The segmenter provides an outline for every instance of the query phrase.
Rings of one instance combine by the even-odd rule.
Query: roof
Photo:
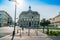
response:
[[[4,12],[5,14],[11,18],[12,18],[6,11],[2,10],[0,10],[0,12]]]
[[[39,15],[41,15],[36,11],[32,11],[30,6],[29,5],[29,10],[27,11],[22,11],[21,15],[26,15],[30,13],[34,15],[34,14]]]
[[[22,15],[24,14],[25,15],[31,13],[31,14],[35,14],[39,15],[38,12],[34,11],[30,10],[32,11],[28,10],[30,11],[24,11],[20,14]]]

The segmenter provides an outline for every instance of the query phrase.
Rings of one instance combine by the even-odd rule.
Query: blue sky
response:
[[[28,6],[31,5],[33,11],[38,11],[41,16],[41,20],[43,18],[48,18],[46,19],[52,18],[59,14],[60,10],[60,0],[22,0],[25,2],[21,4],[23,5],[18,6],[17,9],[17,17],[19,17],[19,15],[21,12],[22,11],[28,10]],[[0,0],[0,10],[4,10],[8,12],[12,17],[13,19],[14,17],[14,3],[7,0]]]
[[[60,0],[42,0],[40,1],[46,4],[53,5],[55,5],[60,6]]]
[[[26,0],[24,1],[31,5],[43,4],[53,5],[60,6],[60,0]],[[4,5],[4,4],[8,3],[8,0],[0,0],[0,5]]]

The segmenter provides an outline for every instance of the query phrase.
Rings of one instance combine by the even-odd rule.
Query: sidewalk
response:
[[[14,38],[14,40],[53,40],[50,38],[45,34],[43,34],[43,33],[38,31],[38,36],[36,35],[36,31],[32,29],[30,31],[30,36],[28,36],[28,29],[23,30],[25,31],[21,31],[21,35],[23,36],[20,36],[20,31],[17,35],[17,32]],[[7,35],[9,36],[6,36],[2,38],[0,38],[0,40],[11,40],[12,36],[11,35]]]

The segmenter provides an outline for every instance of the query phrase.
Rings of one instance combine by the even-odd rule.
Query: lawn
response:
[[[48,29],[51,30],[60,30],[60,28],[55,27],[53,26],[49,26]],[[47,28],[48,27],[44,28],[46,31]],[[42,28],[36,28],[39,29],[44,29]]]

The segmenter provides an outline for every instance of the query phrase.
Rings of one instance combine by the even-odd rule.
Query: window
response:
[[[33,19],[33,16],[32,17]]]
[[[33,19],[32,20],[33,22]]]
[[[2,18],[0,18],[0,23],[2,20]]]
[[[28,20],[31,21],[31,19]]]
[[[0,16],[1,18],[1,13]]]
[[[1,15],[1,14],[0,13],[0,15]]]
[[[25,22],[25,19],[24,20]]]
[[[27,19],[26,19],[27,21],[29,20]]]

